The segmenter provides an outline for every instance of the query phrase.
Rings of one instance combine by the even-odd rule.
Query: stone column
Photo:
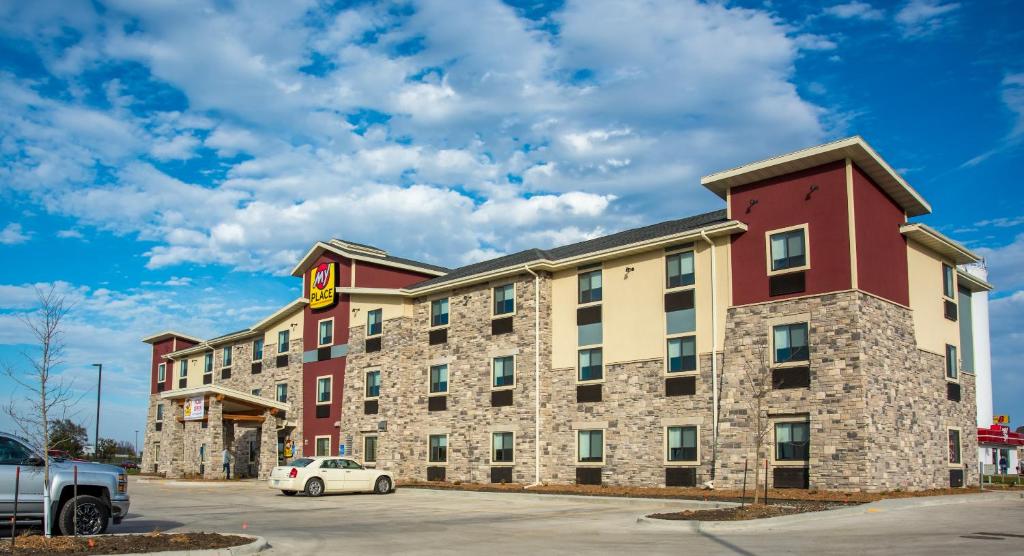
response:
[[[209,439],[208,448],[210,452],[208,459],[208,464],[204,470],[204,479],[222,479],[226,477],[223,471],[222,453],[225,447],[225,425],[222,417],[223,413],[223,405],[221,401],[211,396],[208,403],[208,423]]]
[[[272,470],[277,464],[278,460],[277,443],[278,438],[277,433],[277,426],[278,418],[270,412],[272,411],[267,409],[264,413],[265,419],[260,428],[260,451],[258,459],[259,463],[258,478],[262,480],[268,478]]]

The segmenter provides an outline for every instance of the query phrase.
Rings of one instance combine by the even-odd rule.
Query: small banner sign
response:
[[[1006,425],[1010,424],[1010,416],[1006,415],[997,415],[993,417],[993,424]]]
[[[200,396],[199,397],[187,398],[184,405],[184,420],[188,421],[195,420],[201,420],[205,418],[205,414],[204,397]]]

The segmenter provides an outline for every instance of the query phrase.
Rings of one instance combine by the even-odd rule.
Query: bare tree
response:
[[[36,287],[36,294],[39,305],[37,310],[19,317],[28,328],[38,349],[22,353],[27,363],[27,370],[21,373],[15,365],[5,364],[2,372],[27,393],[20,404],[12,400],[2,408],[9,415],[31,447],[42,457],[44,468],[44,528],[46,536],[50,535],[49,517],[50,499],[50,460],[48,455],[51,448],[50,433],[50,421],[58,419],[66,419],[73,400],[71,384],[65,384],[63,377],[53,371],[63,363],[64,345],[63,341],[62,322],[71,308],[64,295],[59,293],[52,284],[47,291]]]
[[[744,367],[747,389],[745,400],[753,417],[752,437],[754,446],[755,458],[754,473],[754,505],[759,502],[760,486],[760,475],[762,451],[771,426],[771,421],[768,415],[767,399],[773,388],[769,349],[767,340],[763,338],[753,340],[752,348],[754,360],[748,360]]]

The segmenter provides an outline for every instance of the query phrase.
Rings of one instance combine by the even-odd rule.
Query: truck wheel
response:
[[[62,508],[57,522],[63,535],[72,535],[76,533],[75,514],[77,505],[77,535],[96,535],[104,533],[108,528],[110,510],[103,501],[93,496],[81,495],[75,499],[69,499]]]
[[[307,484],[305,490],[307,495],[313,497],[317,497],[323,495],[324,491],[324,485],[322,481],[318,478],[314,478],[309,480]]]

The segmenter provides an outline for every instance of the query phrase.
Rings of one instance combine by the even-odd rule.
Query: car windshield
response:
[[[309,458],[300,458],[292,461],[289,466],[293,467],[302,468],[308,466],[313,460]]]

